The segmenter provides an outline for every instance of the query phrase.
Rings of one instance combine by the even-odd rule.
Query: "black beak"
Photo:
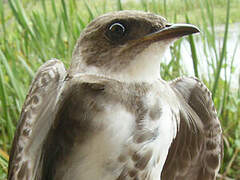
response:
[[[184,36],[189,35],[196,33],[199,33],[200,31],[196,26],[189,24],[174,24],[170,25],[167,25],[163,28],[159,30],[145,36],[144,39],[147,40],[152,40],[157,41],[167,39],[177,39]]]

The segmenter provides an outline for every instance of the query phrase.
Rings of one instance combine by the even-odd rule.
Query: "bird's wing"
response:
[[[54,59],[48,61],[40,67],[32,83],[29,91],[24,103],[21,114],[17,129],[15,135],[11,151],[9,164],[8,175],[8,180],[35,179],[36,173],[37,173],[40,161],[40,156],[44,140],[54,119],[57,106],[58,93],[64,81],[66,73],[63,63],[58,60]]]
[[[184,78],[186,77],[173,80],[170,85],[178,96],[182,104],[186,104],[184,108],[188,116],[185,116],[180,113],[180,126],[176,137],[171,146],[162,174],[162,179],[193,180],[211,180],[215,179],[220,167],[221,161],[223,155],[222,134],[221,126],[215,110],[210,91],[207,88],[202,82],[195,78]],[[190,120],[194,124],[188,123]],[[191,125],[195,124],[195,128]],[[194,114],[197,115],[194,119]]]

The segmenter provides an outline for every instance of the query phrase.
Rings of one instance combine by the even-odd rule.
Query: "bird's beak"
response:
[[[174,24],[170,25],[170,24],[165,27],[159,30],[145,36],[144,37],[143,39],[146,40],[150,40],[157,41],[169,39],[177,39],[184,36],[189,35],[200,32],[200,31],[196,26],[189,24]]]
[[[132,41],[129,45],[129,46],[124,47],[122,51],[128,50],[139,45],[140,44],[146,43],[150,43],[150,44],[155,42],[168,40],[171,42],[172,42],[177,39],[184,36],[189,35],[196,33],[199,33],[200,31],[196,26],[189,24],[169,24],[165,26],[165,27],[155,31],[140,38]]]

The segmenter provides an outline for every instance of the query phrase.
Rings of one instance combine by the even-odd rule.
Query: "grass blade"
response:
[[[198,60],[196,48],[194,40],[193,35],[189,35],[191,36],[188,36],[188,40],[190,45],[192,58],[193,64],[194,73],[195,77],[199,78],[198,67]],[[186,22],[189,23],[190,23],[189,20],[187,13],[186,15]]]
[[[230,13],[230,0],[227,1],[227,6],[226,21],[225,26],[224,39],[221,53],[219,62],[218,63],[217,67],[217,71],[213,87],[212,92],[212,96],[214,100],[216,92],[217,89],[220,76],[220,75],[222,68],[223,61],[226,54],[227,39],[228,35],[229,22],[230,16],[229,17]]]
[[[121,0],[117,0],[117,9],[118,11],[123,10],[122,4]]]

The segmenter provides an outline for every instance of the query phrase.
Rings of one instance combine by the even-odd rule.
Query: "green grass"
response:
[[[69,0],[40,0],[36,1],[24,0],[9,0],[7,4],[0,0],[0,179],[6,179],[7,163],[8,159],[7,155],[9,152],[15,129],[24,99],[31,81],[38,67],[50,58],[54,57],[62,60],[68,68],[71,59],[71,55],[74,45],[82,30],[94,17],[109,11],[125,9],[135,9],[155,12],[164,16],[171,22],[189,22],[198,25],[202,31],[201,36],[191,36],[187,38],[191,52],[193,63],[194,74],[205,82],[212,92],[216,108],[223,127],[224,137],[225,154],[220,173],[225,176],[240,180],[240,75],[238,74],[239,83],[233,88],[231,87],[234,72],[237,67],[232,66],[237,58],[227,52],[229,32],[229,25],[234,22],[238,22],[240,18],[240,0],[177,0],[173,1],[161,0],[147,0],[136,1],[130,0],[123,3],[119,0],[114,1],[106,0],[85,1]],[[169,80],[182,75],[187,75],[185,70],[182,65],[182,58],[180,51],[183,47],[183,40],[178,40],[171,48],[171,61],[161,63],[161,75],[164,79]],[[217,40],[215,28],[217,24],[223,24],[225,28],[223,36],[223,41],[218,49],[219,40]],[[201,61],[206,61],[208,64],[207,75],[203,76],[200,66]],[[196,45],[197,40],[203,42],[203,49],[204,55],[199,55]],[[231,70],[231,76],[226,75],[229,67]],[[236,52],[240,49],[236,44]]]

